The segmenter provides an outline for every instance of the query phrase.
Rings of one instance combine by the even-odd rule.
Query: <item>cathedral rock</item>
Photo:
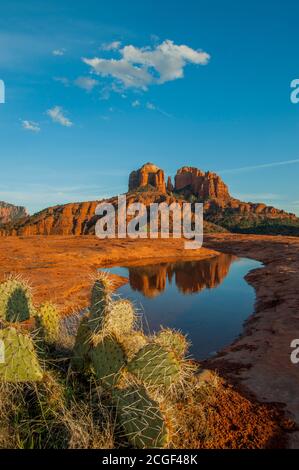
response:
[[[166,187],[165,180],[164,171],[155,165],[151,163],[146,163],[139,169],[130,173],[129,180],[129,191],[133,191],[137,189],[151,187],[162,193],[166,194]]]
[[[202,202],[204,206],[204,225],[205,233],[221,232],[226,230],[242,233],[288,234],[297,236],[299,232],[299,219],[295,215],[262,203],[243,202],[231,196],[228,187],[216,173],[210,172],[187,166],[180,168],[175,175],[174,184],[169,176],[166,184],[164,172],[161,168],[151,163],[146,163],[139,169],[131,172],[129,179],[129,191],[127,195],[127,205],[136,202],[143,203],[148,208],[150,204],[164,202],[169,205],[175,203],[181,205],[185,202]],[[30,235],[81,235],[94,234],[98,216],[94,213],[99,201],[87,201],[49,207],[31,216],[27,215],[25,209],[6,204],[0,202],[0,236],[15,235],[25,236]],[[117,208],[118,200],[116,196],[106,200]]]

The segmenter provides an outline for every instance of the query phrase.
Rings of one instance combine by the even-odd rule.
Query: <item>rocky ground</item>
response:
[[[240,338],[227,348],[217,357],[206,365],[217,370],[231,381],[253,395],[261,402],[270,402],[279,404],[285,411],[286,415],[295,420],[297,427],[299,426],[299,365],[292,364],[290,357],[291,351],[290,344],[292,340],[299,337],[299,239],[290,237],[246,236],[227,234],[206,237],[205,247],[245,257],[252,258],[263,262],[264,267],[251,272],[247,275],[246,280],[255,288],[256,294],[255,312],[248,320]],[[299,434],[298,430],[289,435],[288,447],[299,448]]]
[[[59,236],[9,237],[1,239],[0,266],[0,281],[11,273],[20,273],[32,283],[37,303],[50,298],[60,306],[64,314],[87,305],[92,274],[99,267],[162,257],[167,260],[190,257],[203,258],[215,255],[220,251],[260,260],[265,266],[248,274],[247,281],[254,286],[257,295],[255,312],[247,322],[242,336],[212,360],[207,362],[206,367],[217,370],[220,376],[225,378],[225,386],[232,391],[214,405],[212,417],[218,416],[215,430],[219,429],[220,417],[223,427],[221,436],[212,442],[215,447],[253,447],[276,446],[299,447],[299,431],[292,428],[291,419],[299,426],[299,365],[293,365],[290,360],[290,343],[295,338],[299,338],[299,238],[217,234],[205,237],[205,248],[199,251],[184,251],[181,240],[111,240],[101,241],[91,236]],[[238,405],[232,407],[232,392]]]

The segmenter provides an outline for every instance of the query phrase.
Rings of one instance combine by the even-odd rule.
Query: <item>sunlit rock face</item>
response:
[[[162,193],[166,194],[166,188],[164,171],[155,165],[151,163],[147,163],[139,169],[130,173],[129,180],[129,191],[137,190],[141,188],[145,188],[149,186],[153,187],[153,188]]]
[[[210,172],[204,172],[199,169],[192,167],[183,167],[177,171],[175,178],[175,190],[178,191],[185,190],[195,195],[201,200],[216,199],[228,200],[230,197],[229,191],[227,186],[217,174]]]
[[[205,172],[197,168],[185,166],[178,170],[173,183],[169,176],[165,182],[164,171],[152,163],[146,163],[139,169],[131,172],[129,176],[129,191],[126,195],[127,206],[135,202],[142,203],[146,206],[148,211],[152,203],[180,204],[181,208],[185,202],[202,202],[204,206],[204,233],[210,233],[228,231],[238,232],[244,227],[251,227],[251,233],[258,233],[255,227],[260,223],[277,223],[285,230],[286,223],[293,223],[298,227],[297,231],[299,235],[299,219],[295,215],[262,203],[243,202],[231,196],[228,187],[217,174],[210,172]],[[24,208],[0,202],[0,236],[15,235],[27,236],[36,235],[86,235],[95,233],[95,225],[99,217],[95,215],[95,209],[100,201],[88,201],[84,202],[76,202],[47,208],[33,215],[29,216]],[[106,200],[117,209],[118,205],[118,197],[113,197]],[[172,214],[170,214],[170,233],[172,230]],[[271,233],[271,226],[269,230],[261,233]],[[194,221],[194,213],[192,213],[192,224]],[[99,182],[99,189],[103,183]],[[279,230],[274,234],[280,234]],[[283,234],[289,234],[284,230]],[[116,226],[118,221],[116,216]]]

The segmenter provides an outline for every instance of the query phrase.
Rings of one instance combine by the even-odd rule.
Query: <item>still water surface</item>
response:
[[[146,332],[153,332],[159,329],[161,325],[181,330],[187,334],[192,343],[190,352],[196,359],[204,359],[210,357],[234,340],[242,331],[243,324],[247,317],[254,311],[255,293],[253,288],[245,281],[244,276],[250,271],[262,265],[256,261],[225,254],[213,258],[195,261],[157,262],[140,266],[116,267],[104,270],[128,278],[128,282],[118,289],[117,293],[124,297],[131,299],[143,314],[143,326]]]

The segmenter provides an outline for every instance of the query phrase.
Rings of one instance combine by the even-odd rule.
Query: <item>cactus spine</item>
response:
[[[149,386],[162,387],[166,388],[176,384],[180,380],[181,374],[180,362],[176,357],[173,352],[170,352],[164,349],[159,345],[152,343],[146,345],[141,349],[137,353],[129,363],[128,366],[128,371],[134,375],[145,384]]]
[[[89,357],[91,345],[90,343],[91,339],[91,331],[89,327],[89,320],[86,315],[82,320],[80,324],[77,332],[75,344],[73,350],[72,362],[71,363],[74,368],[80,372],[88,371],[90,363],[90,355]]]
[[[169,441],[169,431],[164,417],[157,402],[149,397],[145,389],[141,386],[133,386],[124,390],[113,390],[113,401],[116,408],[117,416],[122,427],[126,437],[133,446],[139,448],[161,448],[166,446]]]
[[[57,308],[49,302],[45,302],[40,308],[37,313],[36,318],[36,325],[44,341],[49,344],[53,344],[57,341],[59,333],[59,316]]]
[[[185,336],[181,333],[168,328],[164,328],[153,338],[154,342],[158,344],[162,347],[169,351],[173,351],[178,357],[183,358],[187,353],[189,346],[188,341]]]
[[[25,321],[35,314],[35,310],[32,301],[31,292],[29,287],[26,282],[17,277],[11,277],[0,285],[0,319],[6,322],[20,322]]]
[[[188,368],[184,359],[188,346],[186,338],[179,333],[167,329],[149,339],[142,332],[134,330],[135,314],[132,304],[126,300],[112,301],[111,285],[105,276],[97,279],[92,290],[90,311],[89,315],[82,320],[78,330],[72,363],[80,371],[92,371],[95,377],[105,389],[107,396],[111,398],[116,410],[116,418],[126,438],[134,447],[143,448],[164,447],[169,444],[171,433],[170,404],[173,397],[184,383]]]
[[[34,382],[42,380],[43,374],[34,347],[32,340],[29,336],[22,333],[11,327],[7,327],[7,328],[0,330],[0,348],[1,352],[0,357],[0,380],[7,382],[17,383],[20,382]]]
[[[106,336],[105,338],[92,348],[90,354],[92,367],[95,373],[96,378],[100,380],[102,384],[111,387],[117,383],[119,379],[121,370],[124,366],[126,362],[126,358],[123,349],[114,336]]]
[[[90,327],[95,333],[103,329],[104,323],[105,312],[107,308],[111,301],[112,284],[107,275],[101,273],[95,282],[93,286],[91,294],[90,311],[90,322],[89,320]]]

